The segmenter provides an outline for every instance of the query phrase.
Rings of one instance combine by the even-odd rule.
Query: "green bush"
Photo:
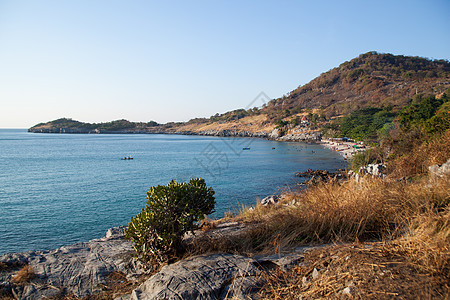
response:
[[[363,152],[360,152],[354,155],[350,161],[350,168],[356,173],[358,173],[359,169],[363,166],[374,163],[379,163],[383,161],[380,159],[381,155],[379,152],[379,148],[374,147],[374,148],[368,150]]]
[[[182,239],[184,234],[197,228],[197,223],[204,218],[204,216],[213,212],[215,204],[214,192],[212,188],[207,188],[204,179],[198,178],[189,180],[189,183],[178,183],[172,179],[166,186],[159,185],[151,187],[147,194],[148,200],[144,209],[136,217],[132,217],[126,232],[126,237],[132,241],[138,257],[144,262],[152,264],[159,263],[170,260],[181,254],[183,250]]]

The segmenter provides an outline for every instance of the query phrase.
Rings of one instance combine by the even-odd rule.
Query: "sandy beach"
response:
[[[329,149],[335,151],[339,152],[344,158],[344,159],[348,159],[352,158],[354,154],[367,150],[367,147],[361,142],[355,142],[347,141],[336,139],[329,138],[329,139],[320,141],[320,144]]]

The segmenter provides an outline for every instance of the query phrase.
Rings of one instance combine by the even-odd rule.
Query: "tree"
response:
[[[134,248],[139,259],[151,265],[157,265],[165,261],[169,261],[182,253],[183,249],[182,240],[184,234],[197,228],[197,223],[207,215],[213,212],[215,204],[214,192],[212,188],[207,188],[204,179],[197,178],[189,180],[189,183],[178,183],[172,179],[166,186],[160,185],[151,187],[147,194],[148,200],[144,209],[136,217],[132,218],[130,223],[126,232],[126,237],[134,243]]]

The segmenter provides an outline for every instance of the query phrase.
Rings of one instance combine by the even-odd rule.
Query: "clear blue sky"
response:
[[[450,0],[409,1],[228,1],[118,1],[112,0],[34,1],[0,0],[0,128],[27,128],[37,123],[65,117],[87,122],[101,122],[124,118],[133,121],[185,121],[195,117],[203,117],[245,107],[263,90],[270,98],[277,98],[343,62],[371,50],[390,53],[442,59],[450,59]]]

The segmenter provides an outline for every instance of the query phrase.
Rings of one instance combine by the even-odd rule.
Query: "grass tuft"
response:
[[[26,265],[23,267],[13,276],[12,281],[13,283],[18,284],[24,284],[30,282],[34,277],[35,279],[36,275],[33,269],[30,265]]]

